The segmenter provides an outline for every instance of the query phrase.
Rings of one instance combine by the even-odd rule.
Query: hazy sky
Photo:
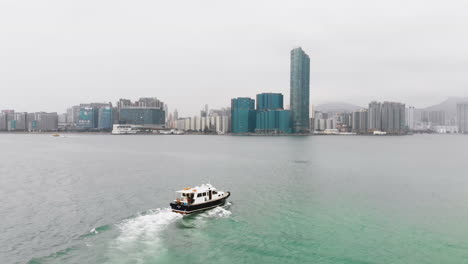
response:
[[[157,97],[167,103],[172,111],[176,107],[182,115],[194,115],[207,103],[212,108],[229,106],[231,97],[252,96],[260,92],[282,92],[289,103],[289,51],[300,45],[311,57],[311,102],[315,104],[342,101],[365,106],[370,100],[396,100],[420,107],[440,102],[448,96],[468,96],[468,1],[397,0],[387,1],[366,0],[290,1],[233,1],[211,0],[207,1],[105,0],[0,0],[0,109],[14,109],[20,111],[64,111],[68,106],[89,102],[114,102],[120,98]]]

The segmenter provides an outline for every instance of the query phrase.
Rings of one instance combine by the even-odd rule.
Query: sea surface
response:
[[[0,263],[56,264],[95,263],[137,264],[156,263],[364,263],[468,263],[468,135],[365,136],[254,137],[244,136],[126,136],[71,134],[56,137],[46,134],[0,134]],[[183,217],[168,210],[175,190],[207,182],[232,193],[226,205],[200,214]]]

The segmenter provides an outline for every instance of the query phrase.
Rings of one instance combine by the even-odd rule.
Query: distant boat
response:
[[[184,214],[190,214],[210,209],[224,204],[226,200],[230,195],[230,192],[219,191],[210,184],[202,184],[204,185],[193,187],[194,188],[189,187],[182,190],[176,191],[176,193],[178,196],[170,205],[173,212]]]
[[[373,131],[373,135],[386,135],[387,133],[388,132],[378,131]]]
[[[60,137],[60,134],[52,134],[53,137]]]
[[[114,124],[113,127],[112,133],[113,135],[132,134],[137,134],[138,130],[138,127],[141,127],[137,125],[128,125]]]

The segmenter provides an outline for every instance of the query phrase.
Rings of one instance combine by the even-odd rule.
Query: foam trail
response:
[[[123,221],[119,224],[117,224],[118,229],[120,230],[120,234],[117,240],[121,245],[125,245],[131,243],[135,241],[154,241],[159,239],[160,232],[164,230],[168,225],[172,223],[176,220],[182,218],[182,215],[172,212],[172,210],[168,208],[163,209],[157,209],[149,211],[144,214],[138,216],[134,218],[128,219]]]
[[[229,217],[232,213],[223,207],[216,207],[212,209],[205,212],[201,214],[202,217],[211,218],[225,218]]]

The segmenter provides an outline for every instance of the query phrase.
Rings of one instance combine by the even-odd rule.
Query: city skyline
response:
[[[286,51],[300,45],[307,51],[312,60],[311,75],[311,105],[339,101],[364,106],[371,101],[400,101],[421,108],[434,104],[450,96],[467,96],[468,77],[465,73],[468,68],[468,37],[465,33],[468,23],[466,1],[418,1],[404,2],[396,1],[385,4],[385,8],[370,0],[310,3],[306,1],[286,2],[269,1],[267,7],[259,2],[241,1],[228,5],[220,5],[214,2],[200,3],[181,1],[174,3],[154,3],[146,0],[139,4],[84,1],[72,4],[66,1],[54,1],[44,4],[36,1],[10,2],[0,8],[1,35],[0,66],[1,108],[28,111],[64,112],[67,107],[82,102],[114,102],[121,98],[132,98],[142,96],[157,96],[184,115],[191,116],[205,104],[218,108],[230,105],[229,99],[239,96],[252,96],[267,91],[284,93],[285,101],[289,102],[289,55]]]

